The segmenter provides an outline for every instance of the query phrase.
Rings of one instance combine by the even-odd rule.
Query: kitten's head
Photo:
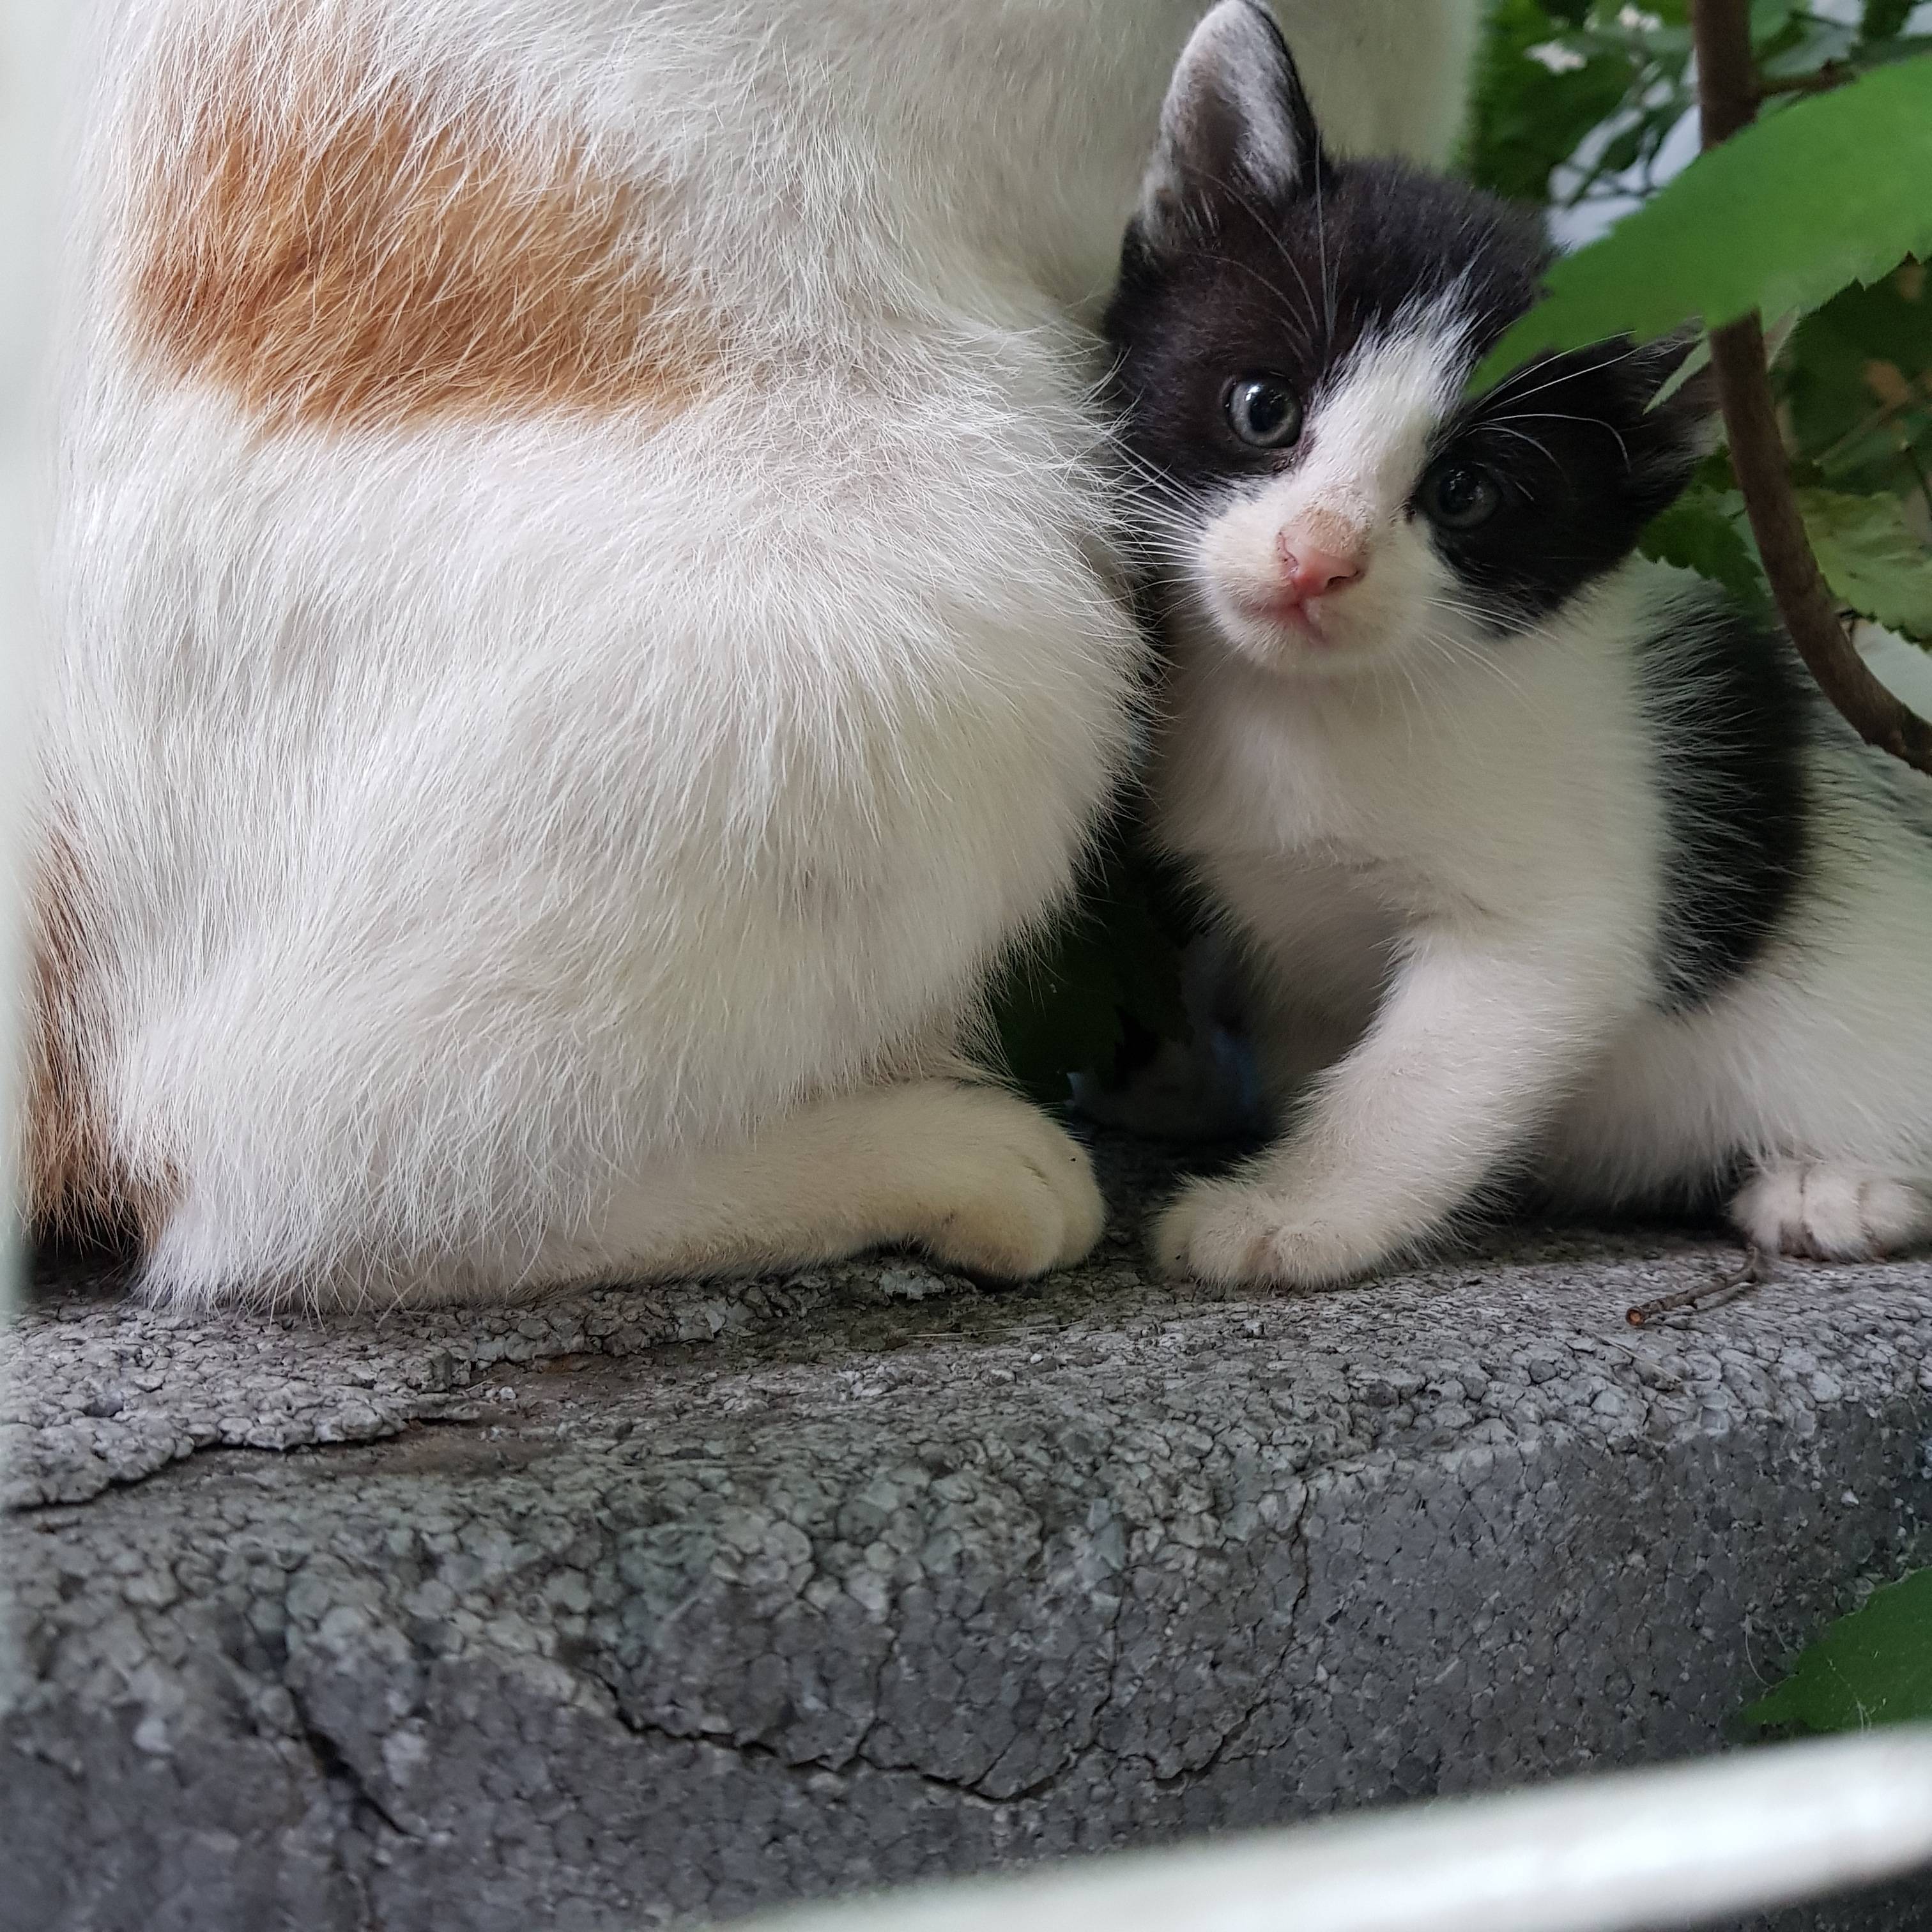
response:
[[[1176,70],[1106,326],[1120,352],[1115,391],[1162,552],[1231,646],[1274,670],[1334,670],[1480,645],[1538,621],[1630,552],[1640,528],[1681,490],[1703,449],[1708,403],[1695,384],[1646,409],[1683,346],[1612,342],[1533,364],[1472,404],[1462,394],[1475,362],[1534,299],[1549,251],[1534,218],[1484,194],[1394,163],[1337,161],[1326,153],[1292,61],[1270,17],[1250,0],[1222,0],[1196,30]]]

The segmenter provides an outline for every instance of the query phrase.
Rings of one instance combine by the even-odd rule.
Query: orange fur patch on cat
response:
[[[130,1233],[146,1245],[154,1238],[172,1202],[172,1183],[135,1174],[113,1152],[96,1071],[86,1051],[87,1027],[80,998],[86,962],[88,894],[71,842],[56,829],[46,839],[32,895],[23,1179],[28,1226],[38,1233],[98,1236]]]
[[[580,141],[512,140],[481,110],[432,119],[401,82],[362,73],[340,55],[305,64],[304,49],[274,50],[259,40],[236,46],[185,107],[187,125],[158,155],[158,173],[146,193],[130,298],[142,344],[176,376],[218,383],[271,426],[394,427],[438,417],[684,406],[716,350],[673,304],[634,239],[635,190],[593,168]]]

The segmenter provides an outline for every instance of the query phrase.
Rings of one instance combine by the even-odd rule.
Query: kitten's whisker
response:
[[[1334,340],[1338,284],[1333,278],[1326,246],[1325,211],[1322,171],[1318,165],[1315,171],[1315,190],[1319,278],[1323,294],[1326,344],[1331,349]]]
[[[1536,449],[1555,469],[1561,467],[1554,455],[1542,442],[1528,433],[1510,428],[1500,422],[1487,424],[1484,427],[1527,443]],[[1532,494],[1526,490],[1522,494],[1531,502],[1537,500]]]
[[[1237,184],[1222,176],[1210,174],[1208,178],[1232,201],[1250,218],[1294,274],[1311,317],[1318,311],[1318,305],[1303,274],[1300,263],[1291,254],[1265,212]],[[1216,253],[1211,258],[1232,261],[1237,259]],[[1288,299],[1286,291],[1277,289],[1274,291],[1286,302]]]
[[[1156,551],[1174,556],[1192,556],[1197,548],[1196,525],[1168,528],[1157,527],[1150,518],[1147,525],[1126,540],[1130,547]]]
[[[1475,401],[1472,422],[1485,420],[1481,412],[1496,404],[1526,400],[1580,376],[1615,368],[1641,352],[1644,345],[1633,342],[1619,354],[1594,363],[1579,363],[1552,371],[1553,361],[1568,361],[1568,356],[1532,363],[1504,380]],[[1547,380],[1533,388],[1519,391],[1512,387],[1516,382],[1537,374],[1547,374]],[[1603,342],[1586,346],[1588,349],[1604,346],[1619,338],[1605,338]],[[1586,350],[1570,352],[1572,356],[1581,356]]]
[[[1627,469],[1630,466],[1630,455],[1627,440],[1615,425],[1600,418],[1558,412],[1545,411],[1516,412],[1499,418],[1486,420],[1484,427],[1500,428],[1509,424],[1525,420],[1558,420],[1577,423],[1601,429],[1618,442]]]
[[[1286,310],[1292,311],[1295,306],[1290,292],[1262,272],[1253,263],[1219,250],[1204,252],[1206,259],[1221,263],[1251,276],[1283,304]],[[1300,317],[1286,313],[1281,319],[1284,322],[1292,320],[1300,326]],[[1305,299],[1308,295],[1304,286],[1303,293]]]
[[[1459,638],[1428,631],[1418,634],[1422,640],[1430,644],[1449,661],[1458,664],[1474,664],[1493,675],[1516,696],[1525,695],[1523,686],[1505,667],[1502,652]],[[1483,614],[1473,607],[1461,604],[1439,596],[1431,596],[1427,601],[1428,609],[1466,620],[1479,620]]]

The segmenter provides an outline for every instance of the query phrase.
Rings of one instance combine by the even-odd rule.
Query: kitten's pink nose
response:
[[[1364,566],[1359,556],[1343,556],[1304,544],[1294,544],[1288,532],[1279,532],[1275,543],[1286,584],[1296,601],[1333,594],[1360,578]]]

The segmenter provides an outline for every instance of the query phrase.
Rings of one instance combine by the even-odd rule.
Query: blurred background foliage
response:
[[[1698,151],[1688,0],[1655,0],[1647,8],[1595,0],[1492,0],[1461,167],[1480,186],[1545,210],[1554,236],[1613,290],[1649,277],[1643,221],[1622,226],[1674,181],[1678,228],[1719,265],[1740,245],[1716,208],[1699,207],[1696,175],[1682,176]],[[1766,316],[1778,352],[1773,374],[1800,501],[1822,572],[1847,615],[1917,642],[1932,644],[1932,298],[1922,261],[1908,256],[1865,280],[1838,274],[1828,297],[1804,314]],[[1178,954],[1196,922],[1186,890],[1144,849],[1130,800],[1108,826],[1077,904],[1006,976],[995,994],[999,1031],[1015,1076],[1042,1100],[1065,1099],[1070,1073],[1124,1074],[1160,1040],[1187,1037]],[[1895,80],[1924,88],[1924,124],[1932,140],[1932,5],[1909,0],[1753,0],[1751,23],[1767,120],[1806,101],[1830,95],[1842,137],[1827,162],[1788,140],[1784,152],[1814,195],[1828,166],[1850,230],[1886,186],[1909,178],[1932,230],[1932,176],[1879,140],[1846,144],[1842,130],[1858,123],[1861,78],[1916,62]],[[1719,451],[1686,495],[1645,535],[1646,554],[1708,576],[1767,614],[1769,602],[1727,458]],[[1836,236],[1787,236],[1786,244],[1822,256]],[[1775,166],[1766,166],[1762,194],[1774,223],[1779,190]],[[1916,101],[1888,80],[1894,110]],[[1610,302],[1594,333],[1611,332]]]
[[[1783,260],[1802,260],[1829,296],[1803,314],[1766,315],[1779,350],[1773,373],[1800,502],[1823,574],[1846,611],[1924,643],[1932,635],[1932,310],[1924,267],[1880,244],[1874,280],[1852,280],[1836,260],[1888,186],[1927,210],[1922,226],[1932,226],[1932,196],[1912,158],[1887,154],[1882,136],[1864,145],[1766,142],[1760,195],[1767,230],[1788,206],[1795,231],[1784,238]],[[1698,149],[1687,0],[1658,0],[1650,8],[1554,0],[1497,0],[1482,60],[1464,165],[1472,178],[1494,191],[1545,206],[1559,239],[1586,243],[1650,202]],[[1830,6],[1754,0],[1750,17],[1766,121],[1796,104],[1831,94],[1831,113],[1852,130],[1879,110],[1855,85],[1863,76],[1914,62],[1879,89],[1894,113],[1932,125],[1932,8],[1904,0],[1839,0]],[[1648,554],[1713,576],[1752,602],[1763,590],[1742,507],[1721,452],[1694,488],[1646,536]],[[1728,280],[1751,272],[1715,202],[1700,207],[1685,181],[1681,229]],[[1640,223],[1620,238],[1623,253],[1604,250],[1600,270],[1632,281],[1670,275],[1662,256],[1642,256]],[[1815,196],[1820,187],[1838,192],[1841,217],[1830,234],[1816,232]],[[1591,332],[1610,332],[1620,318],[1586,305],[1581,319]],[[1806,178],[1811,196],[1785,193],[1779,158]]]

